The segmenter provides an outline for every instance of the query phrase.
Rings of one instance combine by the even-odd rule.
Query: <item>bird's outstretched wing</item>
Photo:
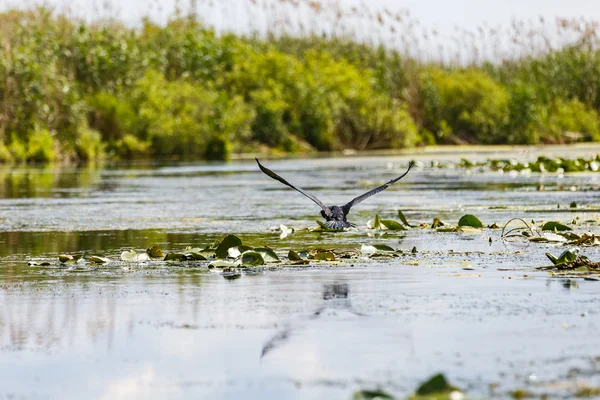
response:
[[[389,181],[384,184],[361,195],[355,198],[346,204],[341,207],[341,208],[345,215],[349,213],[351,207],[380,192],[386,189],[389,185],[394,183],[406,176],[411,169],[415,165],[414,161],[410,161],[408,168],[405,173],[398,177]]]
[[[291,184],[281,177],[269,169],[265,167],[261,164],[257,158],[255,158],[256,162],[257,162],[259,167],[263,173],[272,178],[282,183],[299,192],[310,199],[318,205],[327,213],[330,209],[326,206],[318,199],[314,196],[295,186]]]

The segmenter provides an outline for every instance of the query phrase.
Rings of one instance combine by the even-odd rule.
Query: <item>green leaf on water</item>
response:
[[[412,227],[412,225],[408,223],[408,222],[405,216],[401,210],[398,210],[398,217],[403,224],[409,227]]]
[[[570,263],[575,261],[580,251],[581,250],[576,247],[571,249],[563,251],[558,257],[556,257],[549,253],[546,253],[546,255],[551,261],[554,265],[558,265]]]
[[[157,246],[156,245],[149,248],[146,251],[149,257],[154,258],[164,258],[165,256],[164,252]]]
[[[370,229],[381,229],[382,226],[380,217],[377,213],[375,217],[373,220],[369,220],[367,223],[367,227]]]
[[[440,218],[435,217],[430,228],[435,229],[441,227],[445,225],[440,219]]]
[[[473,215],[468,214],[461,217],[458,222],[458,226],[462,227],[463,226],[468,226],[476,228],[482,228],[483,226],[482,222],[476,217]]]
[[[243,242],[237,236],[229,234],[225,237],[218,245],[215,251],[217,258],[226,258],[228,254],[228,249],[232,247],[241,246]]]
[[[380,390],[360,390],[362,391],[355,392],[353,396],[353,400],[393,400],[392,396]]]
[[[260,254],[265,261],[266,262],[279,262],[280,260],[276,253],[271,249],[266,247],[262,247],[260,248],[256,248],[253,250]]]
[[[318,261],[333,261],[335,260],[335,256],[332,252],[328,251],[322,251],[324,252],[319,252],[314,255],[314,259]]]
[[[565,225],[555,221],[548,221],[550,222],[546,222],[542,227],[542,231],[569,231],[573,229]]]
[[[240,261],[232,261],[218,260],[214,260],[207,266],[210,268],[226,268],[237,267],[241,264]]]
[[[74,261],[74,259],[72,255],[65,254],[61,254],[60,256],[59,254],[59,261],[62,263],[66,263],[70,261]]]
[[[406,230],[406,229],[403,225],[396,221],[392,220],[382,220],[380,221],[387,229],[392,230]]]
[[[577,208],[577,203],[574,201],[570,203],[570,208]]]
[[[296,252],[292,250],[289,250],[288,255],[288,259],[292,261],[297,261],[302,260],[301,256]]]
[[[89,258],[88,256],[88,261],[96,263],[106,263],[110,262],[110,259],[106,258],[107,257],[94,256],[90,256]]]
[[[432,377],[422,384],[419,387],[416,392],[417,395],[422,396],[427,396],[435,394],[446,394],[453,391],[457,391],[457,389],[448,383],[444,375],[438,374]]]
[[[241,265],[246,266],[253,266],[264,265],[265,261],[261,255],[261,254],[255,251],[248,251],[244,253],[243,253],[241,257]]]
[[[186,259],[186,255],[185,255],[181,253],[167,253],[164,259],[164,261],[182,261]]]
[[[183,260],[198,261],[204,261],[208,260],[204,255],[196,252],[188,252],[183,255]]]

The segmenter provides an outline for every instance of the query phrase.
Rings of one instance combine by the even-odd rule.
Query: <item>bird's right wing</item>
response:
[[[255,158],[256,162],[257,162],[259,167],[263,173],[272,178],[282,183],[299,192],[310,199],[318,205],[327,213],[330,209],[326,206],[318,199],[314,196],[295,186],[291,184],[281,177],[269,169],[265,167],[261,164],[257,158]]]
[[[415,165],[414,161],[410,161],[408,168],[405,173],[398,177],[389,181],[382,185],[367,192],[362,195],[355,198],[343,206],[341,208],[346,216],[349,212],[351,207],[380,192],[386,189],[389,185],[394,183],[406,176],[411,169]]]

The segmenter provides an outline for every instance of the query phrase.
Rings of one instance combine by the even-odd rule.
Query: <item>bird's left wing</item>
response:
[[[341,207],[344,214],[348,214],[352,206],[358,204],[368,198],[386,189],[390,185],[396,182],[406,176],[411,169],[415,164],[414,161],[410,161],[408,168],[405,173],[398,177],[389,181],[384,184],[365,193],[355,198],[346,204]]]
[[[329,212],[329,208],[326,206],[318,199],[314,196],[295,186],[291,184],[284,179],[283,178],[261,164],[257,158],[254,158],[258,164],[261,171],[271,178],[276,180],[282,183],[299,192],[310,199],[318,205],[327,213]]]

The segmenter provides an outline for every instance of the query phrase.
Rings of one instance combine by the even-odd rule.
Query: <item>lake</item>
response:
[[[412,154],[281,160],[262,160],[265,165],[329,204],[340,204],[403,173],[410,158],[421,162],[407,177],[352,209],[349,219],[359,227],[342,233],[310,232],[320,218],[316,204],[261,173],[253,160],[222,163],[151,163],[90,168],[61,167],[47,168],[19,167],[0,169],[0,397],[21,399],[240,398],[282,399],[349,399],[359,389],[381,389],[401,398],[411,395],[422,382],[439,372],[472,397],[506,397],[516,390],[570,397],[583,387],[600,387],[599,284],[593,277],[559,276],[534,268],[550,264],[545,252],[557,255],[569,247],[561,243],[533,243],[526,240],[500,240],[501,229],[487,227],[494,223],[501,227],[514,216],[538,225],[553,220],[572,225],[577,232],[600,233],[600,173],[501,173],[487,170],[431,167],[431,161],[452,162],[464,157],[474,160],[498,157],[529,159],[537,155],[592,154],[600,148],[548,148],[422,151]],[[166,253],[210,245],[233,233],[249,246],[271,246],[283,260],[290,250],[332,249],[360,254],[349,260],[247,269],[239,279],[226,279],[218,268],[208,270],[208,262],[120,262],[123,250],[141,251],[158,244]],[[464,214],[474,214],[487,226],[480,231],[440,232],[429,227],[435,217],[454,226]],[[401,231],[367,230],[367,222],[376,215],[395,220],[400,209],[414,228]],[[61,254],[99,253],[113,261],[104,265],[62,265],[57,258]],[[396,257],[369,257],[359,253],[362,245],[384,244],[404,252]],[[583,247],[580,254],[600,262],[599,247]],[[295,228],[295,234],[280,239],[280,224]]]

